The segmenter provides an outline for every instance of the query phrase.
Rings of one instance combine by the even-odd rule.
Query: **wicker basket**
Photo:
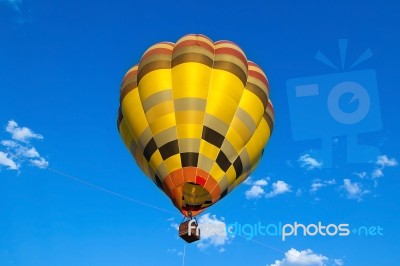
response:
[[[194,220],[190,220],[180,224],[179,229],[179,236],[187,242],[190,243],[200,240],[200,228],[198,228],[198,225],[196,221]],[[189,225],[190,223],[190,228],[191,230],[189,232]]]

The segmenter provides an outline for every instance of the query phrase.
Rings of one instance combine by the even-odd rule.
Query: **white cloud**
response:
[[[280,194],[286,193],[287,192],[291,192],[291,189],[289,185],[283,181],[277,181],[272,184],[272,191],[271,191],[268,193],[266,195],[267,198],[271,198],[276,196]]]
[[[176,223],[174,222],[170,224],[171,226],[172,227],[176,230],[178,231],[179,229],[179,225]]]
[[[398,166],[398,163],[396,159],[394,158],[390,158],[386,155],[382,155],[378,156],[376,161],[375,163],[377,167],[372,171],[371,176],[373,178],[379,178],[384,176],[384,174],[383,170],[387,167],[394,167]]]
[[[333,185],[337,183],[336,182],[335,179],[321,181],[320,179],[315,179],[317,180],[314,180],[309,191],[311,193],[315,193],[320,189],[329,185]]]
[[[42,157],[36,149],[36,148],[27,143],[18,143],[14,141],[10,140],[4,140],[0,142],[1,146],[2,145],[7,149],[7,153],[8,157],[18,158],[19,161],[23,162],[27,160],[28,159],[31,164],[40,168],[46,168],[49,164],[47,160]]]
[[[214,215],[210,215],[210,212],[201,216],[198,220],[199,228],[200,226],[201,238],[200,243],[196,246],[201,249],[204,249],[210,246],[222,246],[226,244],[231,239],[227,234],[226,225],[223,219],[219,219]]]
[[[38,168],[42,168],[43,169],[48,167],[49,163],[49,162],[42,157],[38,158],[40,159],[34,159],[30,160],[31,164],[38,167]]]
[[[371,173],[371,177],[376,178],[383,177],[384,175],[383,170],[381,168],[377,168]]]
[[[336,184],[336,180],[334,179],[332,179],[330,180],[323,181],[328,185],[332,185]]]
[[[304,191],[300,188],[298,188],[296,192],[296,196],[300,197],[301,195],[302,197],[303,192]]]
[[[245,194],[247,199],[252,199],[259,198],[265,193],[264,189],[260,186],[255,185],[245,192]]]
[[[339,266],[343,266],[344,264],[343,260],[341,259],[334,259],[333,261],[334,265]]]
[[[23,163],[28,162],[32,165],[41,168],[48,168],[49,162],[45,158],[41,156],[37,150],[30,142],[31,140],[36,139],[43,139],[43,136],[35,133],[30,129],[26,127],[19,127],[17,123],[13,120],[9,120],[6,127],[6,131],[11,134],[12,139],[6,139],[0,140],[0,148],[2,145],[2,161],[0,162],[0,166],[8,166],[8,169],[14,170],[18,170]]]
[[[374,181],[374,187],[378,187],[378,179],[384,176],[384,172],[385,168],[390,167],[397,167],[398,163],[396,159],[394,158],[390,158],[386,155],[379,155],[381,156],[377,156],[375,163],[374,161],[375,166],[373,170],[368,174],[366,171],[358,172],[354,172],[353,174],[361,178],[362,179],[366,178],[373,179]]]
[[[300,156],[298,160],[299,163],[302,168],[306,168],[308,170],[312,170],[316,168],[321,168],[323,164],[323,163],[314,158],[312,158],[309,154],[305,154],[301,156]]]
[[[251,188],[246,191],[245,194],[247,199],[254,199],[259,198],[266,193],[263,188],[263,187],[268,185],[269,177],[262,179],[258,179],[260,180],[253,181],[253,179],[249,177],[244,183],[248,185],[251,185]]]
[[[26,151],[25,154],[26,157],[31,158],[40,157],[39,153],[37,151],[34,147],[24,150]]]
[[[310,193],[314,193],[318,191],[321,188],[327,186],[327,185],[322,183],[318,181],[316,182],[315,182],[311,184]]]
[[[243,181],[243,184],[250,185],[253,183],[252,177],[250,175],[248,178]]]
[[[362,172],[354,172],[353,174],[361,178],[362,179],[366,177],[367,177],[367,173],[364,171]]]
[[[269,265],[272,266],[324,266],[330,260],[325,256],[321,254],[317,254],[315,253],[310,249],[299,251],[293,248],[292,248],[286,252],[285,253],[285,257],[281,260],[277,260],[272,264]]]
[[[12,135],[12,139],[23,142],[28,142],[32,139],[43,139],[43,136],[39,134],[34,133],[32,130],[26,127],[19,127],[17,123],[13,120],[9,120],[7,125],[6,127],[6,131],[10,133]]]
[[[351,199],[357,199],[355,200],[361,201],[363,196],[368,193],[369,193],[369,191],[363,189],[361,184],[356,182],[352,183],[350,179],[344,179],[343,182],[343,187],[345,190],[348,198]]]
[[[268,181],[265,179],[261,179],[256,181],[253,183],[253,185],[258,186],[264,186],[268,185]]]
[[[5,153],[0,151],[0,166],[5,166],[9,168],[7,169],[14,170],[18,170],[19,167],[15,161],[8,157],[8,154]]]
[[[167,221],[171,224],[169,225],[177,231],[179,230],[179,225],[175,222],[175,218],[171,217],[172,218],[168,218]]]
[[[20,145],[16,150],[17,156],[20,156],[28,158],[35,158],[40,157],[40,155],[34,147],[27,147]]]
[[[8,148],[13,148],[18,146],[18,145],[15,141],[9,140],[3,140],[0,142],[1,144],[2,145]]]
[[[388,156],[386,155],[380,155],[382,156],[378,156],[377,159],[376,164],[382,168],[387,167],[393,167],[398,165],[398,163],[396,159],[394,158],[388,158]]]

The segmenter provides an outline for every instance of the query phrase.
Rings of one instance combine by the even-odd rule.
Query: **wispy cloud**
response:
[[[344,264],[343,260],[341,259],[334,259],[333,262],[334,265],[339,266],[343,266]]]
[[[394,167],[398,166],[398,162],[397,161],[395,158],[390,158],[386,155],[380,155],[382,156],[378,156],[376,162],[375,161],[376,168],[372,171],[371,176],[373,178],[379,178],[384,176],[384,174],[383,170],[387,167]]]
[[[180,250],[178,250],[175,248],[171,248],[166,250],[167,253],[176,255],[181,257],[182,256],[184,255],[184,252]]]
[[[254,182],[253,185],[258,186],[264,186],[268,185],[268,182],[269,178],[265,179],[261,179]]]
[[[311,193],[315,193],[322,188],[327,186],[336,184],[336,183],[335,179],[327,180],[325,180],[315,179],[311,185],[309,192]]]
[[[280,260],[276,260],[273,264],[270,264],[270,266],[324,266],[329,261],[328,257],[325,256],[321,254],[317,254],[315,253],[310,249],[299,251],[293,248],[289,249],[286,253],[285,251],[285,256],[284,258]]]
[[[0,166],[4,166],[11,170],[18,170],[18,166],[16,162],[13,159],[9,158],[9,155],[5,153],[0,151]]]
[[[30,129],[26,127],[19,127],[17,123],[13,120],[9,120],[7,125],[6,127],[6,131],[10,133],[12,135],[12,139],[22,142],[28,142],[33,139],[43,139],[43,136],[39,134],[35,133]]]
[[[367,175],[368,177],[367,172],[363,171],[361,172],[353,172],[353,174],[361,178],[362,179],[367,177]]]
[[[377,157],[376,165],[380,166],[382,168],[387,167],[391,167],[398,166],[398,163],[396,159],[394,158],[390,158],[386,155],[382,155]]]
[[[271,198],[284,193],[290,192],[292,191],[289,185],[283,181],[280,181],[280,180],[273,183],[272,184],[272,191],[271,191],[268,193],[266,195],[267,198]]]
[[[264,189],[260,186],[252,186],[250,189],[245,192],[246,198],[249,199],[253,199],[260,198],[263,194],[264,196],[265,192]]]
[[[322,254],[318,254],[314,252],[310,249],[299,251],[294,248],[292,248],[285,253],[285,257],[281,260],[277,260],[272,264],[267,264],[267,266],[324,266],[343,266],[344,264],[343,259],[330,259]]]
[[[249,180],[246,184],[251,186],[245,193],[247,199],[253,199],[262,198],[260,197],[264,196],[267,198],[271,198],[284,193],[290,192],[292,191],[290,185],[280,180],[273,183],[272,182],[272,187],[270,191],[268,193],[266,192],[266,188],[269,183],[270,179],[271,178],[267,177],[262,179],[256,180]]]
[[[11,135],[11,139],[1,139],[0,142],[1,155],[0,156],[0,166],[4,166],[11,170],[19,170],[21,166],[25,163],[29,163],[34,166],[41,168],[46,168],[49,164],[47,160],[39,154],[37,150],[31,143],[32,140],[37,139],[43,139],[42,135],[35,133],[30,129],[26,127],[19,127],[17,123],[13,119],[7,122],[6,131]]]
[[[231,238],[227,234],[226,224],[223,218],[218,219],[215,215],[211,215],[209,212],[199,217],[198,222],[201,232],[201,238],[200,243],[197,244],[197,247],[201,249],[205,249],[210,246],[217,246],[221,248],[223,246],[228,243]]]
[[[175,222],[175,218],[171,217],[172,218],[168,218],[167,221],[171,224],[169,225],[177,231],[179,230],[179,225]]]
[[[370,193],[369,190],[363,189],[361,183],[353,182],[352,183],[350,179],[344,179],[342,188],[346,191],[347,198],[356,200],[361,201],[364,195]]]
[[[261,179],[254,181],[252,181],[249,177],[248,180],[246,183],[247,185],[251,185],[251,188],[246,191],[245,194],[247,199],[254,199],[259,198],[265,194],[263,187],[268,185],[268,182],[269,178]]]
[[[179,225],[178,224],[174,222],[174,223],[169,224],[172,226],[170,227],[172,227],[176,230],[178,231],[179,229]]]
[[[379,168],[376,168],[372,171],[371,176],[373,178],[379,178],[384,176],[383,169]]]
[[[29,11],[25,13],[26,9],[25,7],[24,9],[23,1],[21,0],[0,0],[0,4],[9,8],[11,12],[11,16],[15,22],[21,25],[31,22],[31,20],[29,17]]]
[[[0,0],[0,4],[4,4],[10,7],[16,11],[19,12],[21,11],[22,1],[23,0]]]
[[[312,170],[316,168],[321,168],[323,164],[323,163],[312,157],[308,154],[303,154],[305,155],[300,156],[298,160],[299,163],[302,168],[306,168],[308,170]]]
[[[253,183],[253,179],[252,176],[248,176],[250,177],[246,177],[248,178],[244,180],[243,183],[243,184],[250,185]]]
[[[49,162],[42,157],[41,157],[37,159],[34,159],[30,160],[31,164],[39,168],[42,168],[43,169],[48,167],[49,166]]]
[[[374,168],[368,174],[367,171],[356,172],[352,173],[362,179],[370,178],[371,179],[375,179],[375,186],[376,184],[377,186],[377,181],[376,179],[380,178],[384,176],[384,169],[388,167],[397,167],[398,165],[398,161],[394,158],[390,158],[386,155],[379,155],[373,163],[374,164]]]

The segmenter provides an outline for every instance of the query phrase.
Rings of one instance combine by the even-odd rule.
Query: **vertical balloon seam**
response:
[[[209,39],[212,44],[213,50],[213,55],[212,62],[211,71],[208,82],[207,91],[207,96],[206,98],[207,100],[210,93],[210,83],[212,79],[214,66],[215,58],[215,44],[213,40]],[[196,172],[196,180],[199,173],[199,163],[200,157],[201,155],[202,157],[200,148],[201,146],[201,141],[200,139],[199,156],[197,160]],[[204,130],[205,118],[206,116],[207,102],[204,107],[203,115],[202,130],[203,132]],[[196,41],[198,41],[198,37],[199,35],[197,33],[196,37]],[[210,175],[210,173],[208,173],[207,180]],[[210,191],[207,192],[209,193],[211,197],[211,195]],[[208,39],[205,35],[204,37]]]
[[[176,122],[175,107],[173,97],[172,76],[172,68],[171,70],[172,55],[173,49],[175,46],[174,42],[170,50],[169,59],[169,67],[168,69],[170,78],[170,83],[167,89],[165,90],[170,90],[171,92],[171,97],[170,101],[173,106],[174,114],[174,120],[175,124],[170,127],[175,127],[175,128],[176,141],[178,141],[178,135],[176,129]],[[165,184],[165,179],[169,177],[170,171],[169,166],[168,168],[167,161],[168,159],[172,160],[171,156],[165,159],[163,157],[162,164],[163,164],[165,169],[166,169],[166,175],[160,176],[159,177],[160,173],[157,173],[158,178],[162,178],[162,187],[163,191],[167,194],[168,189]],[[160,134],[161,134],[167,130],[169,129],[166,129],[159,133]],[[173,142],[174,140],[169,140],[170,142],[169,143]],[[179,146],[177,143],[178,147],[178,152],[179,150]],[[158,147],[158,149],[159,149],[163,147]]]
[[[170,69],[171,87],[172,99],[174,110],[175,122],[175,126],[176,136],[178,143],[178,148],[179,154],[178,152],[181,162],[181,168],[178,170],[181,172],[182,176],[184,175],[182,163],[181,153],[181,149],[179,145],[179,137],[177,119],[177,115],[176,110],[174,93],[173,84],[173,76],[172,65],[173,55],[176,45],[174,42],[174,46],[171,51]],[[167,178],[169,177],[173,186],[173,191],[171,191],[171,193],[175,193],[173,192],[177,189],[177,185],[174,182],[174,180],[170,175],[172,172],[169,171],[168,177],[164,177]],[[182,212],[182,206],[176,206],[180,204],[177,202],[175,203],[176,198],[172,197],[170,199],[177,208]],[[184,199],[179,199],[182,200]]]
[[[236,181],[243,175],[247,175],[249,171],[246,171],[246,169],[242,169],[245,170],[242,174],[240,173],[236,173],[236,168],[234,164],[235,163],[231,163],[228,170],[228,172],[230,168],[233,167],[235,168],[235,173],[236,177],[235,181],[228,185],[221,198],[231,191],[231,188],[236,186]],[[242,152],[247,148],[247,144],[251,141],[251,138],[249,138],[243,146],[236,157],[233,161],[234,162],[239,158],[241,158]],[[251,61],[247,61],[248,63],[248,65],[253,64],[261,71],[262,71],[261,68],[252,62]],[[261,115],[258,121],[260,121],[258,123],[259,125],[262,121],[263,115]],[[252,134],[257,130],[258,126],[257,124],[256,127]],[[246,83],[246,85],[249,81],[249,77],[251,76],[248,76]],[[266,106],[266,102],[265,104],[262,100],[261,102],[262,102],[264,106]],[[238,107],[237,111],[238,112],[239,110],[240,109]],[[265,74],[262,75],[266,78]],[[265,139],[268,140],[269,136]],[[247,84],[245,89],[246,90],[247,88]],[[239,102],[239,106],[237,106],[240,107],[240,103]],[[264,109],[264,114],[265,112],[265,107]],[[250,71],[250,67],[249,70],[247,71]],[[242,97],[241,101],[243,99]]]
[[[270,99],[268,99],[268,104],[266,111],[263,117],[264,120],[265,116],[270,116],[267,112],[268,109],[272,110],[271,111],[271,125],[268,123],[267,122],[270,132],[268,133],[270,133],[267,139],[266,138],[266,143],[264,144],[264,148],[265,146],[269,140],[269,139],[272,134],[274,121],[273,112],[273,108],[272,103]],[[247,177],[245,178],[243,178],[243,176],[248,175],[256,168],[260,161],[262,156],[262,151],[261,153],[256,160],[254,165],[250,165],[252,166],[247,170],[245,174],[239,178],[238,179],[230,190],[231,191],[239,184],[244,181]],[[270,105],[270,108],[268,108],[269,107]],[[260,123],[262,122],[261,120]]]
[[[144,170],[144,172],[148,178],[152,181],[157,185],[155,178],[155,177],[151,176],[151,170],[155,171],[154,167],[148,163],[143,154],[144,147],[145,148],[139,140],[140,136],[136,137],[135,138],[135,134],[133,134],[131,126],[127,123],[126,123],[129,131],[132,137],[132,141],[131,145],[137,146],[136,147],[137,153],[132,150],[131,146],[127,148],[131,151],[131,153],[135,160],[138,164],[141,169],[145,167],[148,168]],[[134,68],[137,67],[135,77],[136,81],[136,85],[132,89],[127,92],[125,96],[128,96],[129,93],[135,93],[135,90],[139,90],[137,81],[137,77],[139,69],[138,70],[139,66],[138,64],[133,67],[130,70],[134,71]],[[145,114],[142,104],[138,104],[136,108],[139,108],[141,113]],[[127,76],[132,73],[127,72]],[[140,101],[140,98],[137,99]]]
[[[179,40],[177,42],[178,45],[182,42],[191,40],[181,40],[187,37],[193,37],[194,40],[195,38],[195,43],[190,45],[191,46],[192,46],[196,45],[201,47],[202,46],[200,42],[203,41],[208,40],[213,46],[213,42],[207,37],[203,35],[199,34],[191,34],[183,37]],[[185,214],[185,212],[193,210],[194,206],[187,207],[191,204],[186,203],[187,199],[184,199],[182,209],[181,211]],[[194,178],[196,181],[196,176],[200,175],[199,174],[199,162],[201,154],[199,149],[195,169]],[[205,109],[201,111],[203,114],[203,121],[204,121],[205,113]],[[201,36],[202,37],[206,40],[199,40]],[[207,93],[209,93],[209,85],[207,88]],[[201,50],[193,52],[194,53],[199,53],[200,51]],[[204,122],[200,124],[198,125],[204,125]],[[201,208],[198,212],[199,212],[203,211],[202,210]],[[186,179],[184,175],[184,177],[187,182],[187,177]]]
[[[242,174],[236,177],[236,178],[235,182],[231,184],[228,188],[228,193],[229,193],[239,184],[245,180],[248,176],[256,167],[260,161],[261,157],[262,149],[261,149],[259,154],[257,155],[253,165],[249,165],[248,169],[242,169],[244,170]],[[266,85],[266,90],[267,100],[265,104],[265,107],[263,116],[261,116],[259,121],[257,127],[253,133],[252,138],[256,136],[255,132],[259,129],[260,125],[263,121],[264,117],[269,114],[266,113],[268,108],[268,102],[270,102],[269,95],[269,86],[268,82],[267,77],[259,66],[253,62],[249,61],[249,62],[253,64],[261,71],[267,82],[265,85]],[[269,140],[270,136],[272,132],[272,126],[270,127],[268,122],[268,128],[270,129],[269,136],[265,138],[265,143],[261,146],[264,147]],[[243,147],[240,152],[238,158],[242,153],[247,147],[247,144],[251,141],[251,137]],[[243,176],[247,176],[242,180],[241,180]]]
[[[148,67],[150,63],[143,66],[143,60],[147,57],[151,57],[158,52],[156,47],[167,42],[160,42],[153,45],[146,50],[138,64],[138,73],[137,71],[138,80],[137,84],[140,103],[145,117],[147,122],[151,137],[150,141],[146,145],[146,147],[142,147],[142,152],[145,152],[146,148],[149,144],[154,142],[154,135],[145,110],[144,109],[142,96],[143,92],[140,88],[140,81],[148,74],[158,69],[148,69],[143,75],[143,70],[146,66]],[[150,167],[154,173],[149,172],[148,176],[157,186],[161,190],[168,195],[164,190],[162,185],[157,174],[159,166],[151,164],[151,157],[157,152],[159,147],[156,144],[156,148],[155,153],[149,154],[148,162]],[[165,167],[164,161],[162,161],[162,165]]]
[[[229,185],[225,188],[221,187],[220,182],[221,181],[217,181],[216,185],[211,189],[210,194],[218,187],[221,191],[218,199],[214,200],[216,201],[211,203],[213,204],[218,201],[221,197],[222,193],[224,193],[224,191],[228,189]],[[238,111],[240,103],[240,100],[236,108],[235,112],[232,117],[228,126],[230,126],[235,116]],[[242,50],[237,44],[230,42],[229,42],[235,46],[235,48],[239,48],[240,50],[243,54],[245,56],[243,51]],[[225,134],[223,142],[228,141],[226,138],[226,134],[227,134],[230,128],[229,127],[227,131]],[[248,68],[248,64],[247,64],[246,65],[247,69],[247,72],[245,73],[246,77],[246,82],[247,84]],[[219,153],[221,153],[223,143],[219,149]],[[246,85],[246,84],[245,83],[242,92],[242,96]],[[221,167],[214,161],[214,165],[218,165],[217,167]],[[227,41],[222,40],[218,42],[227,42],[229,41]],[[206,184],[209,178],[209,176],[206,181]],[[226,173],[226,171],[222,171],[224,172],[225,175]],[[246,62],[247,63],[247,60],[246,58]]]
[[[122,103],[126,95],[137,88],[137,83],[134,87],[133,84],[126,84],[124,83],[129,81],[129,75],[131,75],[133,71],[134,72],[137,65],[136,65],[129,69],[124,78],[124,80],[122,84],[121,83],[120,100],[120,106],[119,110],[120,110],[118,121],[118,129],[122,135],[121,129],[125,125],[127,130],[126,134],[127,133],[131,139],[131,140],[129,144],[125,143],[128,149],[137,163],[140,169],[147,175],[148,175],[149,170],[144,168],[147,166],[148,168],[148,165],[143,165],[144,159],[143,161],[143,154],[140,159],[136,156],[140,156],[136,152],[139,147],[140,147],[137,142],[136,138],[134,136],[128,123],[125,121],[123,113]],[[132,150],[132,146],[136,146],[136,150]],[[128,88],[133,86],[132,90]],[[136,76],[137,74],[138,73],[134,74],[136,80]],[[123,137],[124,142],[126,142],[125,138]]]
[[[173,84],[174,80],[172,62],[174,59],[174,52],[175,52],[177,48],[177,44],[179,43],[179,39],[176,43],[175,41],[174,47],[172,51],[171,58],[171,79],[172,85],[171,83],[172,89],[173,92]],[[179,196],[181,198],[177,199],[181,202],[181,206],[177,206],[177,207],[183,214],[183,206],[186,205],[184,195],[184,187],[182,187],[182,194],[174,195],[175,197]],[[184,186],[185,182],[184,172],[183,168],[183,164],[182,167],[180,170],[181,175],[183,180],[183,184],[179,186]],[[179,145],[179,141],[178,139],[179,153],[182,165],[181,148]],[[179,140],[178,124],[176,125],[177,137]],[[178,189],[178,186],[173,183],[174,190]],[[177,116],[176,109],[175,110],[175,118],[177,121]],[[173,97],[174,103],[174,109],[175,107],[175,97]],[[172,182],[174,182],[173,178],[171,178]],[[183,38],[182,36],[181,40]]]

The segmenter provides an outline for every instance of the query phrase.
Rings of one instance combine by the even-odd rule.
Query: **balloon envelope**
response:
[[[144,173],[171,199],[174,204],[185,216],[196,215],[225,196],[248,177],[261,158],[264,148],[272,132],[274,118],[272,105],[269,99],[269,88],[267,78],[259,66],[247,60],[242,50],[235,44],[229,41],[220,41],[214,42],[204,35],[189,34],[183,37],[175,43],[161,42],[150,47],[143,55],[138,65],[133,66],[126,74],[121,85],[118,121],[118,129],[125,144]]]

